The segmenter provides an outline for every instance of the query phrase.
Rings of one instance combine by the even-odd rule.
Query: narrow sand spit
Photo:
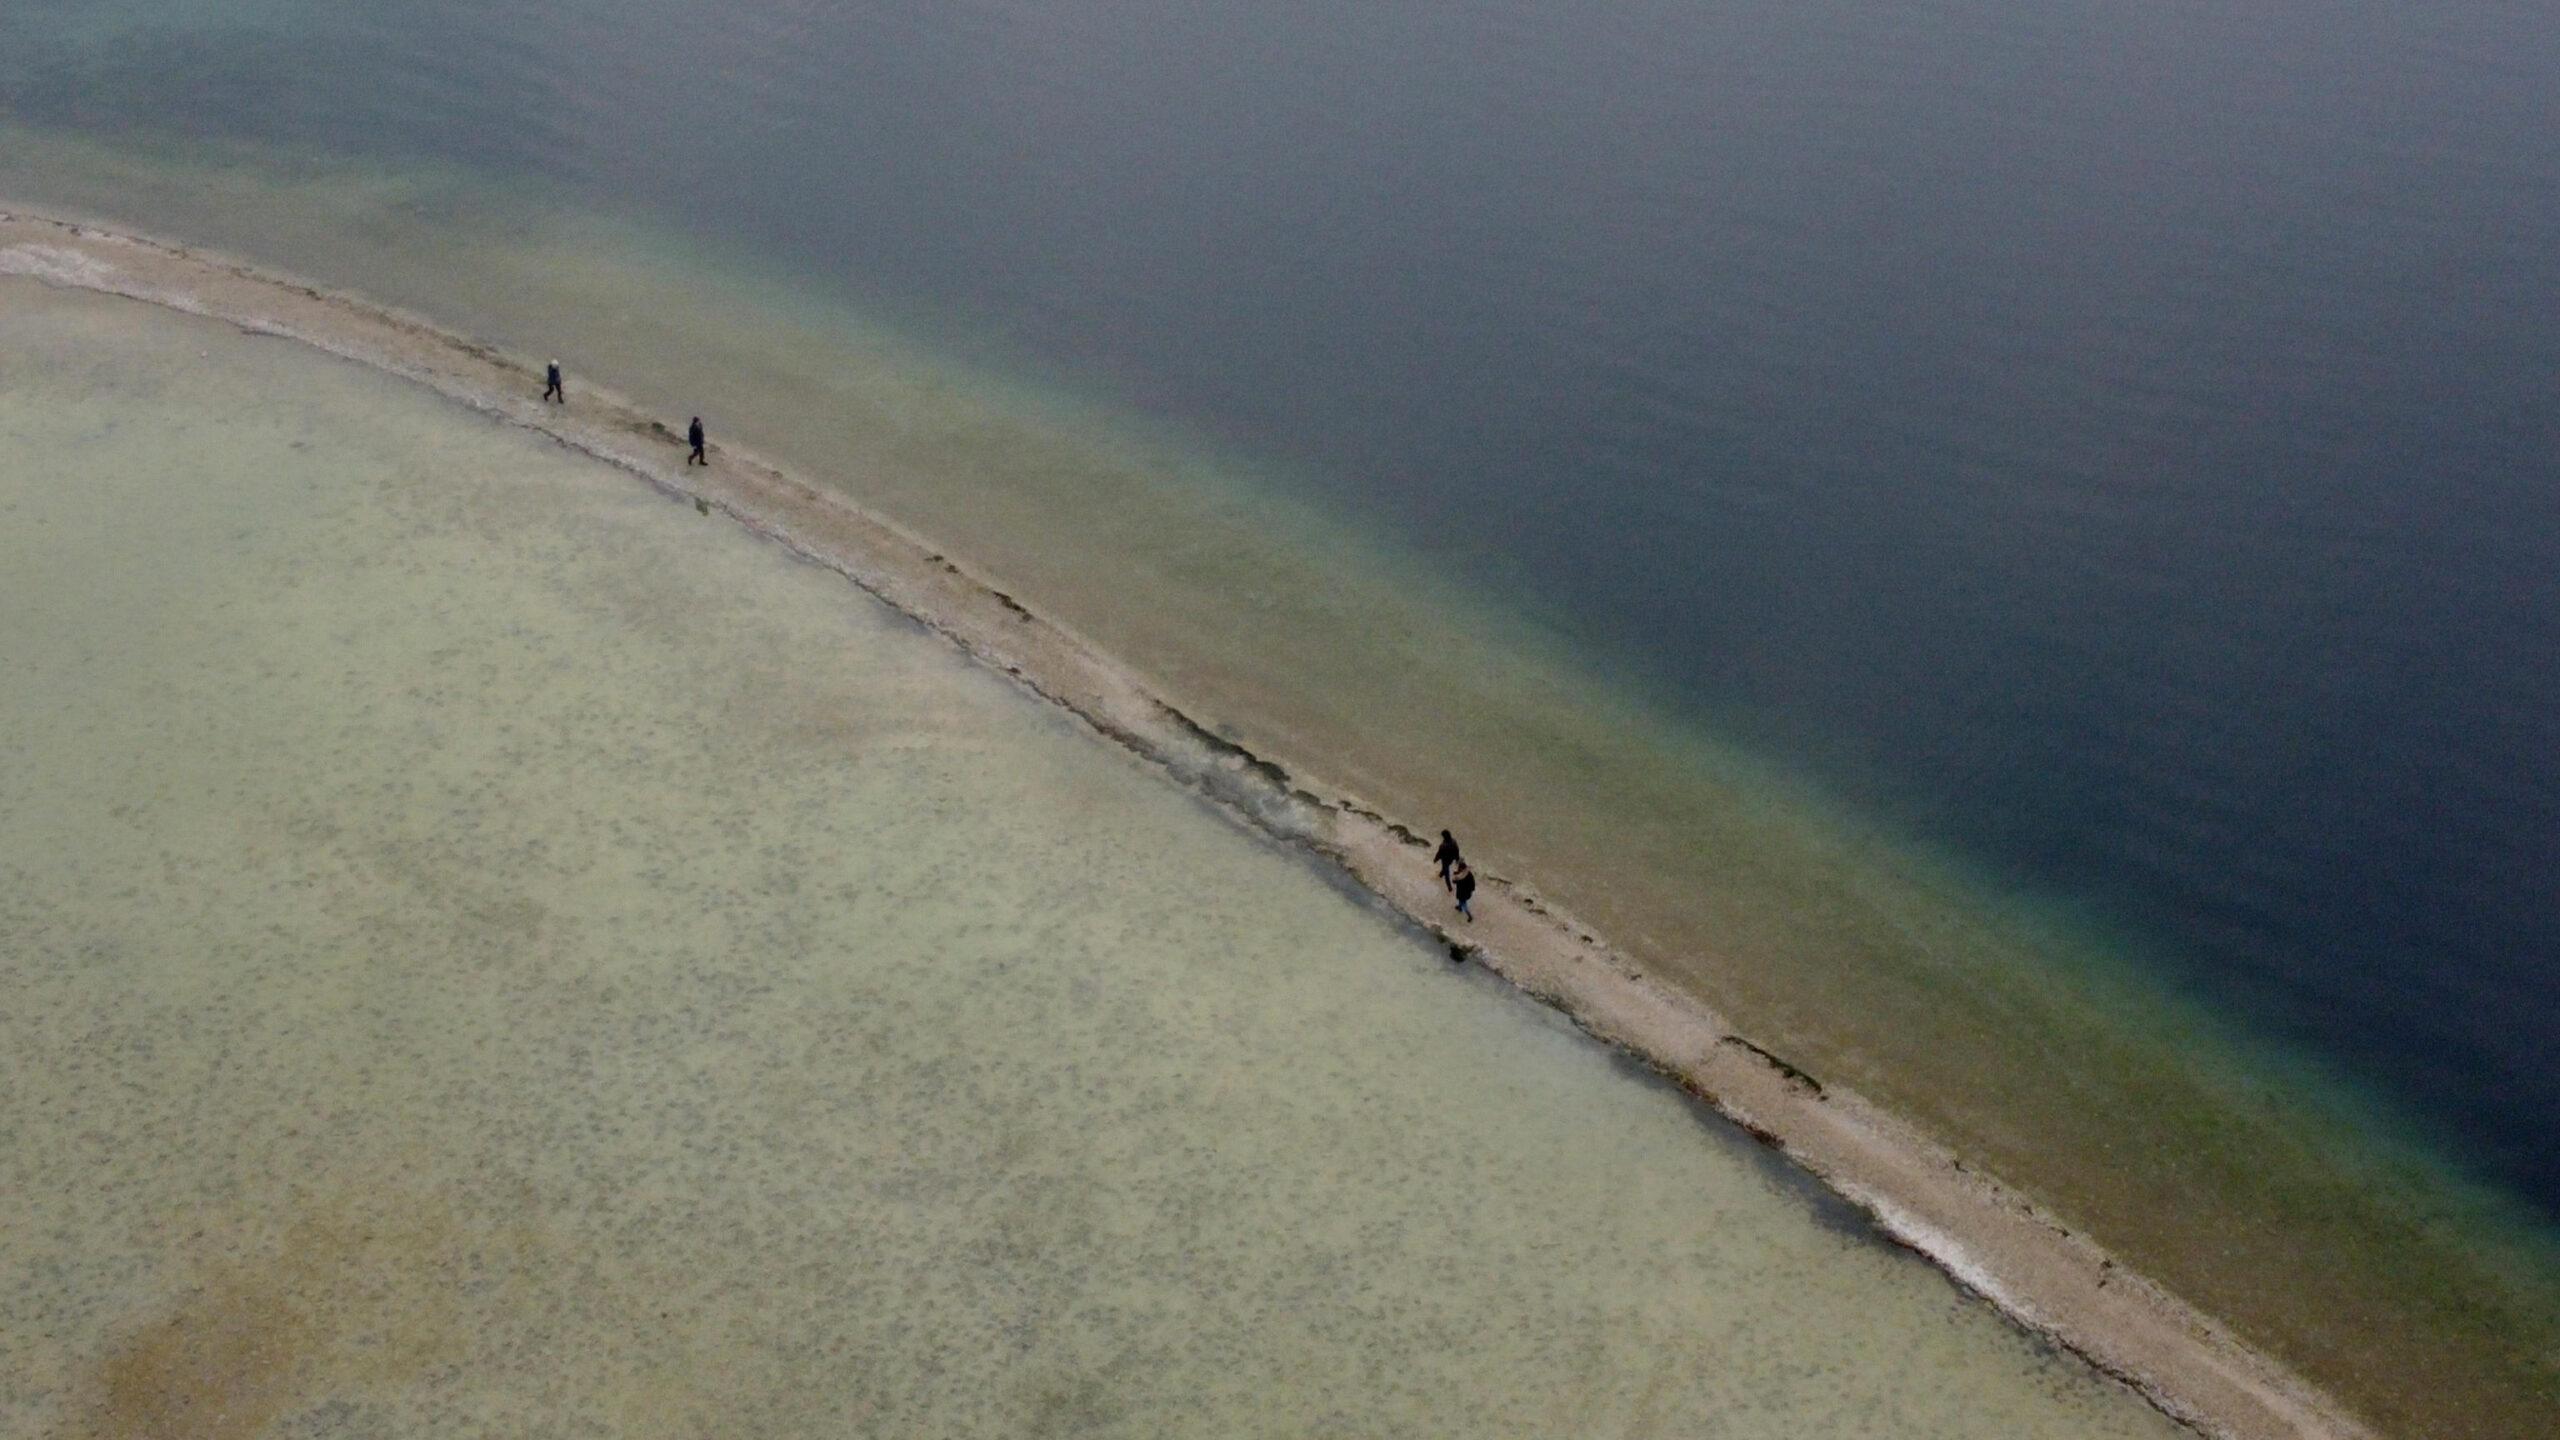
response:
[[[440,330],[422,320],[186,248],[25,212],[0,212],[0,272],[145,301],[300,342],[417,382],[459,402],[615,464],[670,494],[719,511],[853,582],[1268,832],[1332,866],[1449,944],[1453,958],[1477,960],[1708,1101],[1875,1216],[1885,1229],[2018,1321],[2137,1388],[2162,1409],[2217,1437],[2366,1436],[2333,1401],[2240,1344],[2216,1323],[2122,1267],[2009,1190],[1856,1096],[1830,1086],[1733,1030],[1707,1008],[1658,984],[1591,930],[1540,898],[1527,879],[1487,875],[1479,923],[1455,925],[1427,861],[1427,832],[1324,783],[1321,757],[1261,757],[1227,743],[1187,716],[1182,704],[924,540],[714,437],[710,468],[685,467],[680,423],[651,418],[583,376],[569,408],[541,404],[541,364]]]

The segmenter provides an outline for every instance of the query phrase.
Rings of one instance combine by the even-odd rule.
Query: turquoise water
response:
[[[131,305],[0,280],[0,444],[47,459],[0,476],[0,721],[15,754],[0,783],[0,1433],[120,1440],[270,1436],[1565,1435],[2155,1437],[2181,1433],[2129,1393],[2034,1343],[1675,1093],[1207,807],[826,572],[555,445],[299,347]]]

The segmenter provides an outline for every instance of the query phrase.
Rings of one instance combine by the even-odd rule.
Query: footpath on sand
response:
[[[2235,1339],[2223,1326],[2124,1267],[2011,1191],[1854,1094],[1826,1085],[1742,1035],[1698,1001],[1658,984],[1603,938],[1539,896],[1527,880],[1480,872],[1474,924],[1457,917],[1433,867],[1427,834],[1340,790],[1220,739],[1169,695],[916,535],[744,451],[715,441],[704,464],[687,464],[686,436],[587,379],[568,405],[544,403],[545,365],[442,330],[425,320],[173,244],[22,211],[0,211],[0,273],[162,305],[297,342],[412,380],[469,407],[594,455],[709,513],[715,509],[805,558],[834,570],[1280,841],[1335,867],[1449,947],[1453,959],[1481,963],[1701,1097],[1872,1215],[1880,1227],[2026,1327],[2077,1353],[2202,1432],[2238,1440],[2370,1434],[2334,1401]]]

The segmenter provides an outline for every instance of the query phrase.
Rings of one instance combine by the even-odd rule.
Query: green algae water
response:
[[[21,458],[0,477],[0,728],[0,1094],[0,1434],[93,1437],[286,1435],[1574,1435],[2166,1437],[2174,1428],[2127,1392],[2037,1345],[1546,1012],[1470,971],[841,581],[582,456],[286,342],[15,279],[0,282],[0,445]]]

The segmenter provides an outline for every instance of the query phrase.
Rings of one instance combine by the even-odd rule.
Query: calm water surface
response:
[[[29,371],[0,395],[0,443],[51,461],[0,473],[0,706],[0,1085],[0,1434],[90,1440],[481,1436],[1648,1435],[2169,1440],[2180,1431],[2129,1392],[2031,1340],[1667,1086],[1237,826],[842,581],[606,467],[381,376],[226,326],[0,280],[0,344]]]
[[[2122,929],[2164,974],[2413,1102],[2481,1165],[2560,1212],[2560,904],[2546,878],[2560,864],[2559,334],[2545,320],[2560,279],[2560,23],[2541,5],[1671,3],[781,3],[430,0],[379,8],[270,0],[262,5],[9,4],[0,15],[0,112],[111,136],[224,136],[520,174],[749,245],[813,280],[966,328],[986,349],[1290,462],[1295,478],[1584,639],[1623,676],[2015,884]]]

